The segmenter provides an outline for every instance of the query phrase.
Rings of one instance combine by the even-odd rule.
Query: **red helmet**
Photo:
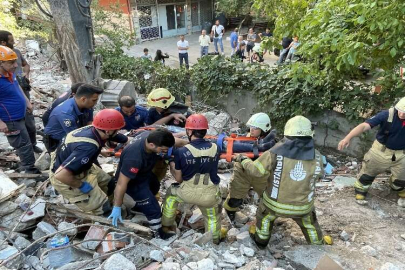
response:
[[[104,109],[100,111],[99,111],[94,118],[93,122],[93,126],[98,129],[103,130],[119,130],[125,126],[125,122],[124,118],[121,113],[114,109]]]
[[[185,126],[186,129],[195,130],[205,130],[209,128],[208,125],[208,121],[204,115],[198,114],[193,114],[187,118]]]

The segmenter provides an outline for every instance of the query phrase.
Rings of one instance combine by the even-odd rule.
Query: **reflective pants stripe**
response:
[[[272,223],[276,218],[276,216],[270,213],[264,217],[261,222],[260,226],[261,227],[257,226],[256,231],[257,236],[262,239],[265,240],[269,240],[270,236],[270,231]]]

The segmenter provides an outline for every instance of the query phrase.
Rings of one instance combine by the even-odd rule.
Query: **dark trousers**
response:
[[[9,143],[12,147],[16,149],[17,155],[19,156],[23,170],[34,169],[35,159],[34,153],[29,134],[26,127],[26,123],[24,119],[20,119],[20,120],[8,122],[5,122],[9,131],[6,135]]]
[[[183,58],[185,62],[185,64],[187,69],[189,69],[189,66],[188,53],[179,53],[180,67],[184,66],[183,65]]]
[[[25,118],[25,123],[27,131],[28,132],[31,143],[33,146],[36,145],[37,141],[36,140],[36,132],[35,119],[33,114],[29,112],[27,112]],[[24,92],[27,97],[29,101],[30,99],[30,92],[28,91],[24,91]]]
[[[161,208],[155,196],[150,189],[150,184],[149,180],[138,179],[143,182],[136,185],[128,185],[127,194],[132,197],[136,204],[133,208],[133,210],[143,213],[146,217],[149,223],[150,228],[154,231],[157,231],[161,226]],[[137,179],[132,181],[137,181]]]

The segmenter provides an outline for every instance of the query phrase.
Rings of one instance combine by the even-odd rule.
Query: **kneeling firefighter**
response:
[[[129,139],[125,136],[117,133],[125,124],[123,116],[118,111],[111,109],[104,109],[98,113],[95,117],[92,125],[86,126],[75,130],[67,134],[57,149],[51,154],[50,177],[50,181],[54,188],[65,198],[85,212],[96,215],[100,215],[111,211],[111,207],[107,196],[112,194],[113,190],[108,191],[108,184],[112,177],[106,173],[97,165],[97,159],[102,149],[107,141],[113,141],[119,143],[126,143]]]
[[[220,218],[219,206],[221,199],[218,185],[220,181],[217,171],[220,152],[216,144],[204,139],[208,128],[208,121],[203,115],[195,114],[187,118],[185,129],[191,143],[174,151],[174,160],[173,162],[175,167],[172,171],[175,178],[178,183],[172,185],[167,191],[163,206],[162,226],[168,231],[173,225],[175,219],[178,203],[181,202],[198,205],[204,217],[205,230],[212,232],[214,243],[218,244],[220,240],[221,219]]]
[[[297,116],[292,118],[286,123],[283,140],[278,143],[272,148],[254,161],[244,157],[240,157],[241,165],[247,174],[256,179],[268,179],[268,184],[258,207],[256,219],[256,231],[252,236],[257,245],[261,248],[265,248],[269,242],[271,236],[271,232],[275,221],[278,217],[284,217],[293,218],[300,227],[308,243],[318,245],[323,244],[323,237],[316,216],[314,207],[315,191],[315,182],[323,176],[322,155],[314,148],[313,133],[310,120],[302,116]],[[325,237],[325,241],[329,242],[331,237]]]
[[[262,177],[258,178],[248,175],[244,170],[240,162],[235,162],[233,175],[230,182],[229,193],[224,205],[230,219],[233,221],[235,217],[236,212],[242,204],[244,198],[246,198],[251,187],[261,196],[267,185],[267,178]],[[271,133],[271,122],[269,116],[264,113],[256,113],[248,121],[246,125],[250,128],[250,133],[246,136],[258,138],[258,142],[254,144],[247,142],[234,143],[233,149],[235,153],[242,152],[252,152],[257,153],[265,151],[273,147],[276,142],[275,139],[275,129]]]

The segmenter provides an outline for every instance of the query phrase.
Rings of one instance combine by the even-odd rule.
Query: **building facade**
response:
[[[213,8],[213,0],[132,0],[130,3],[134,29],[137,42],[141,42],[161,38],[177,36],[183,34],[190,34],[194,32],[198,32],[209,27],[212,23],[214,17]]]

